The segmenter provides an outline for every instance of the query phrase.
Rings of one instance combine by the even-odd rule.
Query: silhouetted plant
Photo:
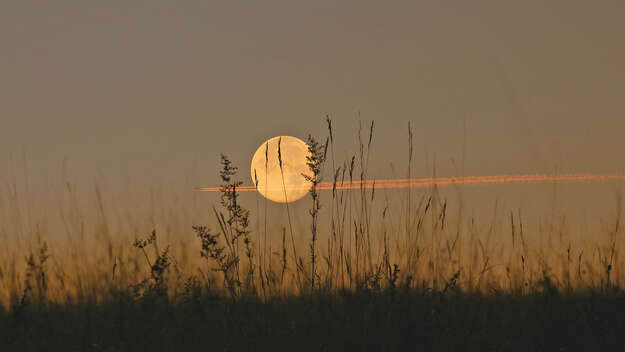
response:
[[[327,140],[325,146],[321,145],[310,135],[308,135],[307,142],[308,146],[307,165],[312,174],[313,175],[302,174],[305,179],[311,184],[310,193],[312,200],[312,205],[309,211],[312,218],[311,231],[312,235],[310,247],[311,259],[311,293],[315,288],[315,282],[317,274],[316,267],[316,251],[315,247],[317,239],[317,222],[319,210],[321,209],[317,187],[320,182],[322,182],[321,172],[321,168],[326,156],[328,144]]]
[[[217,268],[213,268],[213,270],[222,272],[223,278],[224,286],[234,299],[237,295],[240,283],[236,277],[235,269],[239,259],[233,252],[225,253],[225,247],[219,244],[219,234],[212,234],[208,228],[204,226],[193,226],[193,230],[195,231],[197,236],[201,241],[201,257],[212,260],[217,266]]]
[[[250,292],[254,279],[255,266],[253,260],[253,247],[249,229],[249,210],[242,208],[238,202],[238,198],[237,187],[241,186],[243,182],[232,180],[237,172],[238,168],[232,165],[232,162],[223,154],[221,154],[222,169],[220,175],[222,180],[221,191],[221,204],[226,209],[228,216],[226,229],[229,235],[232,246],[233,255],[238,258],[239,254],[239,241],[241,238],[245,247],[245,254],[248,259],[248,271],[246,277],[246,287]],[[237,278],[240,282],[239,271],[239,263],[238,259],[235,263]]]
[[[227,216],[213,208],[216,217],[220,226],[221,232],[213,235],[206,226],[194,226],[193,229],[202,243],[201,256],[207,259],[211,259],[217,266],[216,270],[222,272],[225,286],[233,298],[239,295],[241,284],[239,246],[241,240],[245,248],[245,254],[248,259],[248,271],[245,278],[247,293],[254,293],[254,275],[255,271],[253,245],[250,235],[249,226],[249,211],[240,206],[238,202],[238,195],[237,188],[242,185],[241,181],[233,180],[238,170],[225,155],[221,154],[222,169],[220,175],[222,182],[220,189],[221,193],[221,204]],[[222,234],[224,238],[225,246],[221,245],[219,239]]]
[[[136,239],[133,244],[135,248],[141,249],[150,268],[150,277],[143,280],[132,287],[136,297],[167,297],[168,285],[167,283],[168,279],[167,275],[171,262],[169,254],[169,245],[159,254],[156,244],[156,232],[154,229],[151,234],[145,239]],[[153,263],[151,262],[146,250],[146,247],[150,246],[151,244],[157,252],[157,256]]]
[[[14,313],[18,313],[32,303],[36,303],[39,306],[45,306],[48,286],[48,283],[45,264],[49,257],[47,243],[43,242],[38,251],[38,256],[31,252],[26,258],[26,271],[24,283],[24,289],[20,300],[14,304],[13,309]]]

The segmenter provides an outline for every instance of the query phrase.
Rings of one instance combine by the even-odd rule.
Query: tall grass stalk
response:
[[[311,294],[314,293],[315,287],[315,282],[317,274],[316,266],[317,262],[316,248],[317,234],[317,223],[319,212],[321,208],[317,187],[320,182],[322,182],[321,171],[322,165],[326,157],[327,151],[328,141],[326,141],[325,147],[321,146],[310,134],[307,139],[308,148],[307,165],[312,175],[312,176],[305,174],[301,175],[311,184],[310,192],[312,203],[311,208],[309,212],[312,218],[311,229],[311,234],[312,234],[310,247],[311,255]]]
[[[285,182],[284,178],[283,163],[282,158],[281,145],[282,137],[280,137],[278,141],[277,155],[280,169],[284,195],[285,203],[291,238],[294,260],[296,267],[296,274],[298,285],[301,289],[301,283],[300,272],[302,268],[300,264],[301,262],[298,257],[294,238],[293,225],[292,226],[291,213],[289,207],[289,203],[287,195],[287,191]]]

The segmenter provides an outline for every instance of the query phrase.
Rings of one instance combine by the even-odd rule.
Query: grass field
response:
[[[221,168],[222,186],[220,204],[197,211],[174,199],[152,194],[150,205],[127,209],[109,206],[99,186],[84,199],[70,182],[52,196],[53,202],[33,201],[27,188],[8,183],[0,196],[0,308],[0,351],[42,350],[111,351],[212,349],[216,350],[441,350],[558,351],[619,350],[623,342],[625,301],[620,197],[613,216],[605,219],[600,227],[585,230],[591,237],[579,239],[570,235],[565,214],[555,215],[528,231],[522,210],[495,209],[491,219],[477,219],[461,204],[452,204],[434,187],[424,191],[406,190],[392,200],[373,189],[343,190],[320,193],[313,187],[306,212],[296,207],[280,209],[280,215],[261,198],[240,198],[237,169],[223,156]],[[359,154],[341,163],[334,159],[332,139],[316,144],[310,139],[312,184],[324,174],[336,183],[367,178],[373,124],[368,135],[359,136]],[[408,166],[412,163],[412,141],[410,136]]]

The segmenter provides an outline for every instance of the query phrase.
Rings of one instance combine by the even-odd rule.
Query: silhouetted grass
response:
[[[16,186],[0,198],[0,236],[15,232],[16,246],[3,245],[0,260],[0,351],[39,350],[113,351],[158,351],[201,349],[222,351],[241,350],[437,350],[555,351],[620,350],[625,329],[625,285],[620,202],[618,197],[616,217],[594,232],[596,238],[589,245],[576,242],[567,235],[564,218],[554,218],[537,233],[528,233],[521,210],[507,212],[496,208],[494,218],[480,227],[474,218],[463,218],[463,203],[458,204],[457,218],[451,223],[450,204],[435,187],[423,192],[405,192],[394,200],[376,198],[376,190],[363,187],[353,192],[337,188],[342,182],[367,179],[374,124],[370,124],[368,137],[358,133],[358,153],[340,163],[335,160],[332,121],[327,117],[328,137],[324,145],[309,136],[311,181],[310,230],[297,234],[292,223],[292,209],[287,208],[288,229],[267,216],[267,202],[257,218],[256,237],[249,223],[251,216],[236,189],[242,184],[231,161],[222,154],[220,176],[222,181],[220,203],[198,222],[170,220],[184,224],[173,231],[167,226],[166,235],[156,230],[116,236],[99,187],[95,188],[94,230],[85,230],[86,217],[70,184],[66,185],[70,207],[58,210],[70,245],[57,249],[37,223],[32,233],[23,230],[31,225],[18,222],[22,217]],[[324,170],[335,184],[330,194],[316,191]],[[408,125],[408,178],[413,158],[412,126]],[[24,245],[22,238],[30,233],[32,239]],[[327,211],[328,220],[322,219],[320,209]]]

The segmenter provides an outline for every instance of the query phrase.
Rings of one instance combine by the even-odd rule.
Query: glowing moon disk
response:
[[[293,202],[302,198],[310,191],[310,182],[306,181],[302,174],[311,175],[306,158],[309,154],[308,145],[300,139],[289,136],[279,136],[270,139],[263,143],[257,150],[252,158],[251,169],[252,184],[256,185],[259,193],[269,200],[280,203]],[[278,143],[279,139],[282,164],[282,173],[280,166],[278,156]]]

